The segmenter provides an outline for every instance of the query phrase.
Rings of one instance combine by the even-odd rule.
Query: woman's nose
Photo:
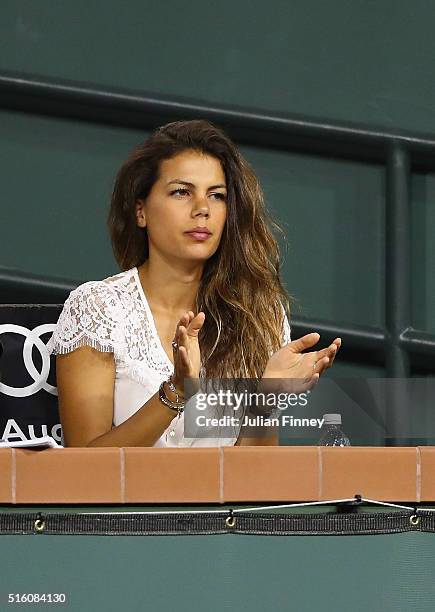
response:
[[[206,215],[208,218],[209,214],[209,204],[206,198],[197,198],[195,201],[192,211],[193,216],[197,216],[199,214]]]

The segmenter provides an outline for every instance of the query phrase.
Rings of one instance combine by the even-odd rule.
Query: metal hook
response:
[[[45,528],[45,521],[43,516],[39,511],[38,516],[39,517],[35,520],[34,525],[35,530],[39,532],[43,531]]]
[[[227,517],[225,522],[226,522],[227,527],[233,528],[234,527],[236,523],[236,519],[233,513],[233,511],[231,508],[229,511],[229,516]]]
[[[416,507],[414,507],[413,513],[410,517],[409,521],[412,526],[417,526],[420,522],[420,518],[418,515],[418,508]]]

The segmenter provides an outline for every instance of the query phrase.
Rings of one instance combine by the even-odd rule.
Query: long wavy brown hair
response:
[[[115,181],[108,221],[115,257],[121,269],[126,270],[140,265],[148,258],[149,248],[146,228],[139,228],[136,223],[135,209],[137,200],[146,198],[158,177],[160,161],[169,159],[186,150],[195,150],[215,157],[221,162],[227,181],[227,217],[219,248],[205,264],[196,300],[197,312],[203,311],[206,316],[199,338],[202,361],[207,378],[260,378],[272,353],[281,348],[283,341],[283,317],[285,312],[290,320],[290,297],[282,285],[280,274],[280,249],[273,230],[281,234],[286,242],[285,232],[266,209],[263,192],[255,173],[234,144],[220,128],[205,120],[175,121],[156,129],[145,142],[134,149],[120,169]]]

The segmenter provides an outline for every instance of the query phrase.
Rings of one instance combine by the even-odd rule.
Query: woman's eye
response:
[[[182,196],[189,194],[188,190],[184,188],[179,188],[170,192],[170,196],[176,194]],[[222,200],[225,201],[226,199],[226,195],[222,193],[218,192],[216,192],[209,195],[216,197],[216,199]]]

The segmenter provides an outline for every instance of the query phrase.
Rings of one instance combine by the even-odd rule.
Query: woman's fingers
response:
[[[321,375],[317,372],[312,375],[314,376],[309,377],[304,380],[300,380],[299,382],[298,393],[305,391],[311,390],[318,382]]]
[[[340,349],[341,345],[341,338],[336,338],[333,343],[337,347],[335,353],[332,358],[330,366],[331,366],[334,361],[339,349]]]
[[[339,349],[340,349],[341,345],[341,338],[336,338],[330,346],[331,351],[330,358],[330,362],[328,367],[332,366]]]
[[[320,374],[319,373],[315,373],[309,380],[306,384],[305,386],[305,390],[310,390],[318,383],[320,376]]]
[[[323,358],[328,357],[330,361],[333,361],[337,351],[337,349],[335,345],[331,345],[331,346],[321,350],[317,352],[316,357],[316,359],[319,363]]]
[[[316,356],[317,360],[319,361],[325,357],[329,357],[329,362],[328,367],[331,367],[333,363],[337,353],[341,345],[341,339],[337,338],[327,347],[321,350],[317,351]]]
[[[313,332],[306,335],[298,339],[291,342],[286,346],[290,346],[293,352],[299,353],[315,345],[319,340],[320,336],[317,332]]]
[[[333,364],[338,351],[341,345],[341,338],[336,338],[330,346],[317,352],[318,367],[321,368],[322,373],[326,368],[330,368]]]
[[[182,364],[184,367],[188,367],[189,363],[189,359],[188,356],[186,349],[184,346],[180,346],[178,350],[179,359],[180,359]]]
[[[205,313],[200,313],[192,318],[193,313],[183,315],[177,326],[175,337],[175,341],[178,343],[179,347],[184,346],[188,349],[189,338],[193,339],[198,337],[199,332],[203,325],[205,318]]]
[[[180,325],[179,330],[179,339],[178,343],[179,349],[185,347],[183,348],[187,349],[188,343],[187,332],[185,327]]]
[[[183,357],[184,363],[188,364],[189,362],[188,352],[189,348],[189,338],[196,339],[205,320],[205,313],[201,312],[196,315],[196,317],[192,311],[186,311],[181,317],[177,325],[174,340],[178,345],[178,350]]]
[[[177,324],[175,336],[176,336],[176,338],[180,336],[180,328],[182,332],[187,329],[191,321],[194,317],[193,311],[189,311],[184,313],[183,314]]]
[[[174,368],[174,375],[173,379],[175,386],[181,386],[186,378],[198,378],[200,367],[200,353],[198,339],[198,334],[205,320],[205,314],[202,312],[195,316],[192,311],[186,311],[180,318],[177,324],[174,336],[174,342],[179,346],[173,350]]]
[[[331,357],[335,356],[336,353],[338,349],[337,345],[334,343],[330,343],[332,344],[325,348],[318,351],[317,352],[317,357],[320,359],[326,356]]]
[[[315,363],[315,367],[313,367],[314,373],[318,373],[320,375],[326,368],[330,367],[330,358],[328,357],[323,357]]]
[[[205,320],[205,313],[201,312],[199,312],[194,318],[190,320],[189,325],[188,323],[187,334],[190,336],[197,337],[199,332],[202,327]]]
[[[189,313],[184,313],[181,317],[178,323],[175,331],[174,340],[178,346],[178,350],[173,349],[174,359],[174,363],[178,352],[183,364],[184,365],[188,365],[187,338],[187,333],[185,325],[187,325],[190,319]]]
[[[178,343],[180,343],[181,339],[180,327],[184,327],[185,324],[188,324],[188,318],[185,312],[180,318],[176,326],[175,334],[174,336],[174,340]]]

